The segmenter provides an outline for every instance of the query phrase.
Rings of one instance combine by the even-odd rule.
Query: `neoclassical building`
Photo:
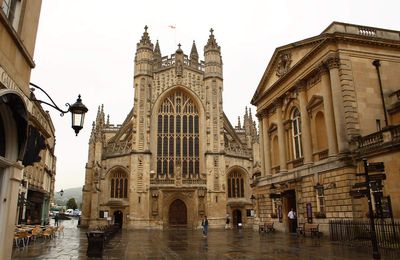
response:
[[[328,221],[332,219],[343,219],[366,218],[368,210],[366,197],[349,196],[355,183],[364,182],[364,178],[355,174],[364,172],[362,157],[371,162],[384,162],[386,179],[378,181],[383,185],[383,197],[379,198],[383,204],[390,197],[392,202],[400,201],[400,190],[398,184],[400,180],[400,109],[400,36],[398,31],[334,22],[319,35],[277,48],[264,73],[252,100],[252,104],[257,106],[257,115],[260,127],[260,137],[261,175],[253,180],[257,202],[258,221],[275,220],[278,229],[288,231],[289,227],[287,215],[291,208],[297,209],[298,222],[308,222],[319,223],[322,231],[328,234]],[[394,218],[400,218],[400,208],[397,202],[392,204]],[[377,212],[378,192],[372,194],[373,208]]]
[[[204,61],[200,61],[196,45],[194,41],[189,56],[184,53],[180,46],[172,56],[162,56],[158,40],[154,46],[150,39],[146,26],[142,38],[138,41],[134,64],[134,93],[133,106],[122,125],[113,125],[106,119],[103,106],[99,108],[89,142],[89,152],[83,191],[83,210],[80,225],[92,227],[111,222],[120,224],[125,228],[156,228],[161,229],[175,227],[197,228],[204,215],[208,216],[211,227],[223,227],[228,213],[234,225],[240,223],[250,227],[253,220],[250,183],[251,176],[261,167],[257,162],[259,149],[257,131],[250,111],[246,110],[242,127],[240,120],[237,126],[233,127],[223,112],[223,67],[220,47],[217,43],[212,29],[207,43],[204,48]]]

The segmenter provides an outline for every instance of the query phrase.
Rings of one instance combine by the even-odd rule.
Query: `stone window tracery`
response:
[[[241,173],[237,172],[233,172],[229,174],[228,179],[228,198],[243,198],[244,196],[244,179]]]
[[[128,182],[127,174],[124,172],[115,172],[111,174],[110,187],[110,197],[113,198],[127,198]]]
[[[157,142],[157,176],[160,178],[172,178],[177,174],[176,170],[180,168],[182,178],[200,178],[199,149],[199,117],[198,110],[194,102],[188,95],[181,91],[177,91],[166,97],[161,105],[158,113]]]

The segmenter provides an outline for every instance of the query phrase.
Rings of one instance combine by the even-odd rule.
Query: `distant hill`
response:
[[[60,205],[65,205],[67,201],[71,198],[75,198],[76,201],[79,208],[80,208],[82,201],[82,187],[78,187],[74,188],[64,189],[63,196],[61,196],[59,192],[55,192],[54,196],[55,200],[56,203]]]

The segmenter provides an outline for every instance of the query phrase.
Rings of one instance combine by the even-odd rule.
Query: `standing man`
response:
[[[58,213],[56,213],[54,217],[55,222],[55,226],[59,227],[57,226],[59,226],[59,221],[58,223],[59,217]]]
[[[202,222],[203,232],[203,237],[207,237],[208,231],[208,221],[207,216],[204,216],[204,218]]]
[[[296,214],[293,208],[292,207],[288,214],[289,222],[289,232],[294,233],[296,232],[296,225],[297,227],[296,218]]]
[[[228,229],[230,226],[229,227],[230,223],[230,218],[229,214],[227,214],[226,221],[225,229]]]

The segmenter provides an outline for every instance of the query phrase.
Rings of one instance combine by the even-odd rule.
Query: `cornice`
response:
[[[364,44],[381,46],[393,48],[400,48],[400,40],[395,40],[368,36],[352,34],[337,32],[333,33],[320,35],[325,38],[313,49],[307,54],[303,58],[287,71],[287,73],[283,75],[272,85],[262,93],[257,96],[257,92],[251,101],[251,104],[257,106],[257,103],[268,95],[279,86],[292,75],[308,61],[317,54],[320,49],[325,46],[325,43],[334,42],[338,43],[341,42],[355,42]],[[326,60],[323,61],[323,65],[328,66],[338,66],[337,62],[333,55]],[[266,79],[264,76],[260,84],[264,83]],[[276,58],[276,54],[275,56],[272,58]],[[320,71],[324,73],[324,70]],[[268,76],[270,73],[268,71]]]

